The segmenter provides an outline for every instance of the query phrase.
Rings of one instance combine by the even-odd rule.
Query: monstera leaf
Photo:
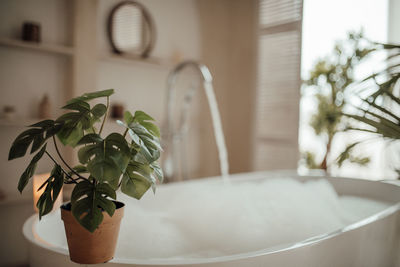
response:
[[[153,177],[156,177],[157,178],[159,182],[163,182],[163,173],[161,168],[158,162],[156,161],[153,162],[149,165],[153,172]]]
[[[94,178],[101,182],[109,182],[114,187],[118,186],[118,182],[119,178],[126,168],[130,158],[130,149],[124,137],[117,133],[113,133],[103,139],[97,134],[89,134],[84,136],[78,143],[80,145],[86,145],[78,151],[78,157],[81,164],[87,164],[87,169]]]
[[[108,197],[116,200],[116,194],[114,189],[110,185],[106,183],[94,184],[89,181],[85,180],[77,184],[74,189],[71,196],[71,210],[73,215],[80,224],[84,227],[91,232],[94,232],[102,221],[103,217],[102,210],[106,211],[111,217],[114,214],[116,207],[114,202],[107,198]]]
[[[26,186],[29,180],[34,174],[36,169],[37,163],[42,157],[44,154],[46,150],[46,146],[45,144],[42,148],[33,158],[26,169],[21,176],[19,180],[18,187],[19,192],[22,193],[23,190]]]
[[[73,110],[73,112],[69,112],[61,116],[56,120],[59,122],[63,122],[64,124],[61,130],[58,134],[58,137],[63,144],[66,145],[76,146],[77,142],[84,136],[84,131],[90,129],[96,121],[106,113],[107,107],[103,104],[99,104],[95,105],[92,109],[88,103],[83,101],[78,100],[74,102],[66,105],[63,109]]]
[[[122,177],[121,186],[121,191],[126,194],[139,200],[147,190],[152,186],[154,192],[155,180],[151,173],[152,171],[148,165],[132,162],[127,166],[126,171]]]
[[[128,165],[124,174],[122,178],[121,185],[121,191],[126,194],[139,200],[147,190],[151,187],[155,193],[156,180],[162,182],[163,178],[162,170],[156,161],[149,165],[137,162],[131,161]]]
[[[154,121],[154,119],[143,111],[136,111],[134,116],[133,118],[129,111],[128,111],[126,112],[125,113],[125,118],[124,118],[128,124],[135,122],[140,124],[145,128],[151,133],[157,137],[160,138],[160,131],[158,127],[150,121]]]
[[[84,101],[88,101],[97,98],[104,97],[108,97],[112,95],[114,93],[114,89],[108,89],[106,90],[98,91],[90,93],[86,93],[81,96],[74,98],[68,101],[67,104],[72,104],[78,102]]]
[[[64,175],[62,169],[60,165],[56,164],[53,169],[49,178],[39,187],[38,191],[45,187],[44,191],[40,197],[36,205],[39,211],[39,220],[43,216],[47,214],[52,211],[55,202],[60,192],[64,182]]]
[[[59,132],[63,126],[63,122],[56,122],[52,120],[45,120],[29,126],[32,128],[23,132],[19,135],[17,137],[13,143],[10,149],[9,153],[8,160],[10,160],[24,156],[30,144],[32,144],[31,153],[36,151],[44,144],[46,140]]]
[[[159,130],[157,126],[152,123],[147,121],[154,119],[145,113],[141,111],[135,112],[135,116],[132,116],[130,112],[126,111],[124,116],[125,123],[118,121],[116,122],[129,130],[128,132],[134,144],[133,148],[135,148],[137,152],[135,156],[135,161],[145,164],[149,164],[157,160],[160,156],[160,151],[162,151],[159,139]]]

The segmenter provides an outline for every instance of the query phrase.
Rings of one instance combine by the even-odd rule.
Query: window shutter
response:
[[[260,5],[259,54],[258,60],[257,93],[255,112],[254,166],[256,170],[279,169],[297,169],[298,153],[298,131],[300,91],[301,81],[300,77],[301,39],[302,0],[261,0]]]

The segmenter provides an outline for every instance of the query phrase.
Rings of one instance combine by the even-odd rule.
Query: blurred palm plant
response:
[[[343,109],[346,103],[345,98],[354,82],[354,71],[356,66],[372,52],[375,48],[370,46],[365,40],[361,31],[357,33],[349,33],[346,40],[337,42],[331,55],[318,61],[314,66],[310,73],[310,78],[304,82],[303,92],[311,90],[318,103],[317,109],[311,118],[310,124],[317,136],[325,137],[325,153],[321,162],[317,162],[315,154],[309,151],[304,152],[302,156],[308,168],[313,169],[321,169],[328,171],[329,165],[328,161],[331,151],[332,143],[336,134],[341,131],[343,113]],[[359,164],[364,165],[369,162],[369,158],[363,158],[347,155],[346,159]]]
[[[354,112],[342,113],[347,117],[351,119],[346,129],[371,133],[376,135],[390,142],[397,141],[400,139],[400,99],[398,86],[400,77],[400,45],[374,43],[374,51],[387,51],[388,55],[385,60],[386,66],[383,70],[367,77],[358,85],[361,86],[361,92],[368,92],[361,98],[362,104],[354,107]],[[352,150],[363,142],[359,141],[348,145],[344,151],[339,156],[337,161],[339,165],[348,158]],[[400,170],[396,170],[399,175]]]

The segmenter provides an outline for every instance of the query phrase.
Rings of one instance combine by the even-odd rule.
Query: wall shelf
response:
[[[23,118],[17,117],[14,119],[10,119],[0,118],[0,127],[26,127],[46,119],[36,118]],[[123,118],[115,119],[117,118],[109,118],[106,120],[106,124],[116,126],[118,126],[117,120],[119,120],[123,121]],[[51,118],[49,119],[56,120],[56,118],[55,118]],[[99,124],[101,123],[100,121]]]
[[[0,40],[0,46],[2,46],[14,48],[24,49],[42,52],[47,53],[63,55],[67,56],[71,56],[75,53],[73,47],[62,45],[51,44],[41,43],[28,42],[20,40],[8,38],[1,37]]]
[[[43,120],[45,119],[35,118],[23,118],[17,117],[14,119],[10,119],[0,118],[0,127],[26,127],[33,124]]]
[[[160,67],[165,68],[170,68],[174,65],[172,61],[164,59],[152,57],[147,58],[143,58],[126,55],[120,55],[110,53],[99,56],[99,60],[102,61],[118,63],[137,65],[138,64],[143,65]]]

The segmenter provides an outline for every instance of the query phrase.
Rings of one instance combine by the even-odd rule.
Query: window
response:
[[[300,79],[301,35],[302,13],[302,0],[261,0],[260,2],[258,70],[255,114],[256,114],[255,126],[254,161],[254,169],[258,170],[275,169],[296,169],[298,160],[298,125],[299,117]]]
[[[365,36],[370,39],[376,41],[383,42],[387,42],[388,18],[388,0],[331,0],[327,1],[315,0],[304,0],[304,6],[302,36],[302,62],[301,71],[303,79],[307,79],[309,71],[317,60],[330,54],[333,49],[336,40],[342,40],[346,38],[347,32],[352,31],[357,31],[363,28]],[[380,179],[384,177],[388,177],[387,167],[385,171],[385,148],[383,142],[374,144],[363,152],[368,155],[372,156],[368,168],[359,166],[352,164],[346,164],[340,169],[333,169],[332,174],[337,175],[375,179]],[[306,94],[302,96],[300,108],[300,119],[299,142],[301,151],[309,150],[315,152],[318,159],[322,158],[325,151],[322,138],[315,135],[314,131],[309,125],[309,120],[317,105],[315,99],[311,96]],[[335,158],[344,148],[348,141],[349,136],[340,136],[340,134],[333,144],[332,158]],[[364,76],[374,70],[376,64],[371,60],[359,70],[359,78],[366,77]],[[350,138],[357,138],[354,135]]]

